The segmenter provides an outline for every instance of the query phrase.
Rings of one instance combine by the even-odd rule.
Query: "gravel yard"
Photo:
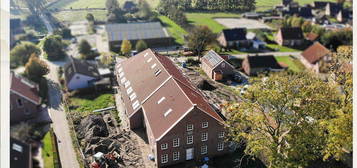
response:
[[[272,29],[269,26],[259,21],[251,19],[239,18],[241,19],[233,18],[215,18],[217,19],[213,19],[224,26],[228,28],[233,28],[244,27],[248,29]]]

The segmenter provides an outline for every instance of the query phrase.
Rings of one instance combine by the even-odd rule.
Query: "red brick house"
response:
[[[218,35],[217,40],[222,47],[227,48],[248,48],[250,47],[250,43],[248,39],[246,38],[247,32],[246,28],[234,28],[232,29],[225,29]]]
[[[47,108],[41,107],[41,99],[39,95],[39,89],[38,85],[12,72],[10,76],[11,85],[10,90],[10,123],[15,124],[21,122],[48,124],[52,122],[48,114]]]
[[[304,37],[302,29],[299,27],[293,27],[291,28],[280,28],[276,36],[276,41],[279,45],[284,46],[289,46],[293,47],[296,46],[300,46],[302,45],[304,41]]]
[[[233,75],[234,73],[234,67],[231,65],[226,61],[219,55],[216,52],[212,50],[210,50],[205,56],[201,58],[201,67],[203,70],[211,79],[216,80],[221,80],[230,75]]]
[[[321,44],[319,42],[315,42],[315,43],[305,50],[301,55],[300,60],[304,66],[308,69],[310,69],[314,72],[319,73],[319,69],[320,67],[321,61],[327,61],[331,58],[330,57],[331,52]]]
[[[284,67],[279,64],[276,60],[274,56],[270,55],[265,55],[267,56],[248,56],[243,60],[242,65],[244,72],[248,75],[253,76],[263,72],[275,72],[284,70]]]
[[[125,113],[128,117],[129,125],[131,129],[145,129],[151,151],[154,156],[157,167],[163,167],[183,162],[187,160],[200,160],[205,157],[212,157],[224,154],[228,152],[227,143],[224,142],[224,120],[220,116],[206,101],[202,95],[195,86],[191,85],[189,81],[175,65],[170,59],[151,50],[150,48],[116,65],[115,72],[119,85],[119,90],[126,109]]]

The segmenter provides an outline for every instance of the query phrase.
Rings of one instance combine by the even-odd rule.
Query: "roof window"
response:
[[[163,97],[157,102],[159,104],[164,100],[167,98]]]
[[[131,94],[129,98],[130,98],[131,102],[132,101],[137,97],[135,92]]]
[[[157,76],[161,73],[161,69],[160,69],[155,72],[155,76]]]
[[[121,80],[121,84],[124,84],[122,83],[126,82],[126,78],[124,76]]]
[[[152,58],[151,56],[147,61],[147,63],[151,62]]]
[[[167,110],[164,114],[165,117],[169,115],[172,111],[171,107],[170,109]]]
[[[136,100],[132,105],[133,109],[136,110],[139,106],[140,105],[138,100]]]
[[[155,68],[157,64],[155,62],[151,67],[151,69],[154,69]]]
[[[126,89],[129,85],[130,87],[130,81],[126,81],[124,85],[124,86]]]
[[[131,87],[127,89],[127,95],[130,95],[133,91],[132,87]]]

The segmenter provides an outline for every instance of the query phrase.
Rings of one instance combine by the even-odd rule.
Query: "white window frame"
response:
[[[132,87],[129,87],[127,90],[127,95],[130,95],[133,91]]]
[[[161,143],[161,150],[165,150],[168,149],[168,144],[167,143],[163,143],[162,145]]]
[[[129,87],[131,83],[130,82],[128,79],[124,84],[125,89],[126,88]]]
[[[202,155],[207,154],[208,149],[207,145],[203,145],[202,147],[201,145],[201,153]]]
[[[174,139],[173,140],[173,147],[179,147],[180,143],[180,139],[178,138]]]
[[[201,141],[207,141],[208,139],[208,134],[209,133],[205,132],[201,134]]]
[[[161,155],[161,163],[167,163],[168,161],[168,154],[165,154]]]
[[[132,102],[137,96],[135,92],[131,94],[129,98]]]
[[[224,131],[220,131],[222,132],[219,132],[218,138],[224,138]]]
[[[177,152],[173,152],[173,161],[178,161],[180,159],[180,155],[179,151],[175,151]]]
[[[208,122],[202,122],[202,128],[208,128]]]
[[[154,69],[155,68],[157,64],[155,62],[151,67],[151,69]]]
[[[192,124],[188,124],[186,128],[187,128],[187,131],[193,131],[194,127],[194,125]],[[190,129],[190,127],[191,127],[191,128]]]
[[[219,142],[217,146],[217,151],[222,151],[224,148],[224,143],[223,142]]]
[[[193,144],[193,135],[188,135],[187,138],[187,144]]]

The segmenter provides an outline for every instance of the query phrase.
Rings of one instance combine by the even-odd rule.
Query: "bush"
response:
[[[141,40],[137,41],[137,42],[135,47],[137,52],[140,52],[148,48],[148,47],[145,41]]]
[[[34,54],[35,56],[39,56],[41,54],[41,50],[34,44],[30,42],[23,42],[13,48],[10,53],[10,62],[11,68],[15,68],[19,66],[25,65],[29,60],[30,56]]]

